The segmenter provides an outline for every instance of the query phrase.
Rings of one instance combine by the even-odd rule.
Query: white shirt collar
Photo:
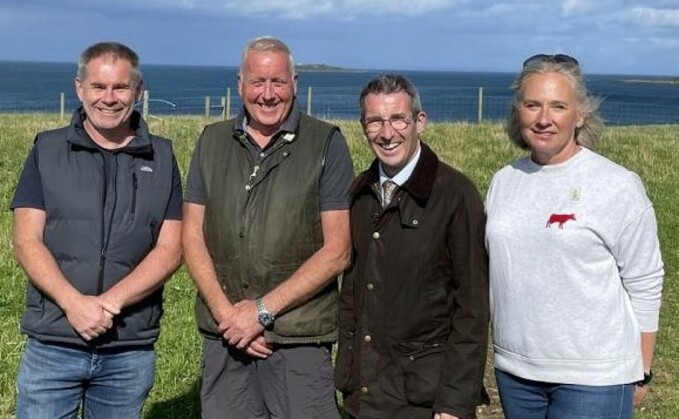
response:
[[[408,163],[394,176],[390,178],[386,175],[380,162],[379,168],[380,186],[385,182],[383,181],[390,179],[400,186],[401,186],[410,178],[419,159],[421,151],[421,147],[418,139],[417,147],[416,151]]]

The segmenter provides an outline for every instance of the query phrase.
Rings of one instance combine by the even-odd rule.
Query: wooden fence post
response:
[[[231,88],[227,88],[226,98],[225,111],[225,119],[230,119],[231,95]]]
[[[64,119],[65,113],[65,96],[64,92],[61,92],[60,95],[60,116],[59,120],[61,124],[62,123]]]
[[[308,87],[307,106],[307,115],[311,116],[312,115],[311,111],[312,105],[312,87],[310,86]]]
[[[205,98],[205,118],[207,121],[210,117],[210,98],[211,97],[207,96]]]
[[[144,120],[148,120],[149,108],[149,96],[150,98],[149,90],[145,90],[144,89],[142,98],[143,102],[142,109],[142,115]]]
[[[482,123],[483,119],[483,87],[479,87],[478,98],[478,123]]]

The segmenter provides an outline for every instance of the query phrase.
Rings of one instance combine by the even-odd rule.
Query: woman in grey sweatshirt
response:
[[[531,153],[498,171],[492,180],[486,202],[488,216],[486,238],[490,261],[490,302],[496,373],[502,404],[507,418],[631,418],[633,403],[643,400],[650,379],[664,273],[653,206],[638,175],[591,151],[604,126],[596,113],[598,103],[586,90],[578,62],[570,56],[541,54],[528,59],[513,86],[516,93],[507,128],[510,139]]]

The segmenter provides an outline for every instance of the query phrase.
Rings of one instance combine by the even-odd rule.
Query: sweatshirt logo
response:
[[[575,214],[551,214],[547,222],[546,227],[546,228],[550,228],[551,224],[556,223],[558,223],[558,228],[563,230],[563,226],[567,221],[571,220],[575,221],[576,219]]]
[[[140,167],[140,171],[145,172],[153,173],[153,169],[152,168],[148,166],[143,165]]]

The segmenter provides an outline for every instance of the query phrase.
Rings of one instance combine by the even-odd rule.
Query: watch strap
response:
[[[640,387],[643,387],[651,383],[653,377],[653,373],[650,369],[649,372],[644,372],[644,374],[643,379],[636,382],[635,384]]]
[[[262,296],[255,300],[257,311],[258,317],[258,321],[262,326],[266,328],[273,324],[275,317],[271,312],[269,312],[264,304]]]

